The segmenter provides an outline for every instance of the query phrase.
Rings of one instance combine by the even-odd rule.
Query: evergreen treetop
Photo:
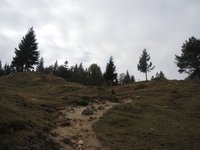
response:
[[[155,66],[152,66],[152,62],[148,62],[150,61],[150,54],[147,53],[146,49],[144,49],[140,58],[139,59],[139,64],[137,66],[138,70],[143,73],[145,73],[146,77],[146,82],[148,80],[147,77],[147,72],[149,72],[153,70]]]
[[[124,77],[124,84],[128,84],[132,81],[131,80],[128,70],[127,69],[126,75]]]
[[[89,84],[92,85],[101,85],[103,82],[103,76],[101,70],[101,68],[96,64],[91,64],[89,68],[88,67],[89,79]]]
[[[31,27],[28,31],[27,33],[22,39],[18,46],[18,50],[16,47],[15,50],[15,57],[14,57],[12,62],[12,66],[15,67],[16,71],[22,71],[20,72],[29,71],[31,69],[33,69],[33,65],[39,64],[38,63],[39,56],[40,54],[38,50],[37,51],[38,47],[38,43],[36,41],[36,37],[35,33],[33,29],[33,27]]]
[[[189,74],[189,78],[195,79],[193,78],[200,79],[200,39],[196,39],[195,37],[191,37],[187,42],[186,40],[182,47],[181,51],[181,55],[180,56],[176,55],[175,56],[176,63],[179,68],[178,72],[179,71],[181,73],[185,72],[185,73]]]
[[[114,82],[117,78],[116,67],[114,64],[113,57],[111,56],[108,63],[107,62],[106,70],[104,76],[104,80],[105,78],[106,83],[112,86]]]
[[[41,59],[40,59],[36,69],[37,72],[44,72],[44,60],[42,56]]]

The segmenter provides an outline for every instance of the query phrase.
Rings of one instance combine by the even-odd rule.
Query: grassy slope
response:
[[[48,131],[54,124],[58,114],[58,110],[63,109],[68,105],[84,105],[91,101],[95,98],[104,99],[110,99],[110,92],[102,88],[88,87],[75,83],[71,83],[67,82],[60,78],[49,75],[45,75],[34,73],[17,73],[17,74],[6,76],[0,78],[0,133],[0,149],[21,149],[25,148],[34,149],[57,149],[60,147],[58,145],[54,144],[48,136]]]
[[[150,149],[164,149],[168,150],[189,149],[200,149],[200,91],[200,82],[178,81],[162,81],[160,82],[156,81],[154,82],[142,82],[131,85],[123,85],[115,88],[115,94],[121,99],[130,98],[134,101],[129,104],[122,104],[113,108],[104,115],[94,126],[94,128],[100,140],[109,145],[111,149],[115,150]]]

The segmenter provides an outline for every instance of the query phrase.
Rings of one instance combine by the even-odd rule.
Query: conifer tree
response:
[[[159,77],[162,79],[166,79],[166,78],[163,72],[161,70],[160,73]]]
[[[130,77],[128,70],[127,69],[126,75],[124,77],[124,84],[129,84],[131,80]]]
[[[152,66],[152,62],[148,62],[150,61],[150,54],[147,53],[146,49],[144,49],[140,58],[139,59],[139,64],[137,66],[138,70],[143,73],[145,73],[146,77],[146,82],[148,80],[147,77],[147,72],[149,72],[153,70],[155,66]]]
[[[92,85],[101,85],[103,82],[103,76],[101,70],[101,68],[96,64],[91,64],[89,68],[88,67],[89,79],[89,84]]]
[[[131,77],[130,81],[131,80],[130,82],[133,83],[135,82],[135,78],[132,74]]]
[[[167,79],[162,71],[158,72],[160,73],[157,72],[155,78],[152,78],[152,80],[166,80]]]
[[[192,79],[200,79],[200,39],[196,39],[195,37],[191,37],[187,42],[186,40],[182,47],[181,52],[181,56],[175,55],[175,57],[176,63],[179,68],[179,70],[177,70],[181,73],[185,72],[185,73],[189,74],[189,78]]]
[[[10,65],[6,63],[4,66],[4,74],[7,75],[8,75],[12,72],[11,67]]]
[[[107,62],[106,70],[104,76],[104,80],[105,78],[106,83],[112,86],[113,84],[114,83],[115,83],[117,79],[116,66],[114,64],[113,57],[111,56],[108,63]]]
[[[57,59],[56,61],[53,68],[55,69],[53,69],[56,73],[58,70],[58,66],[59,68],[58,64]]]
[[[18,50],[16,47],[15,50],[15,57],[14,57],[12,62],[12,66],[15,67],[16,71],[24,72],[25,71],[29,71],[29,70],[34,68],[33,66],[37,64],[38,64],[39,52],[37,49],[38,49],[38,43],[36,41],[36,37],[35,33],[33,29],[33,27],[31,27],[28,31],[27,33],[22,39],[18,46]]]
[[[67,80],[71,79],[70,78],[70,73],[68,69],[68,63],[67,59],[64,63],[64,65],[62,65],[58,66],[58,72],[57,76],[61,77]]]
[[[3,74],[2,62],[0,60],[0,76],[4,75]]]

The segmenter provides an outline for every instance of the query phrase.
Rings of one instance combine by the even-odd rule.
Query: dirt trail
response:
[[[63,150],[107,150],[108,148],[104,145],[102,145],[96,137],[96,136],[92,128],[92,125],[109,109],[115,105],[117,105],[117,103],[110,102],[107,102],[103,103],[96,103],[89,106],[73,107],[69,107],[62,111],[60,116],[58,119],[57,128],[53,129],[52,132],[53,138],[58,141],[61,145]],[[92,110],[93,114],[91,115],[84,115],[82,114],[83,110],[88,109]]]

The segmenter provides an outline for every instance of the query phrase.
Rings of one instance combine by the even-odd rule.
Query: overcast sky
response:
[[[155,65],[155,69],[149,74],[149,78],[161,69],[169,79],[182,79],[186,76],[177,72],[178,69],[175,63],[175,54],[180,54],[181,46],[189,37],[194,36],[200,39],[200,23],[199,19],[200,13],[200,0],[0,0],[0,59],[3,63],[10,62],[14,54],[14,49],[18,44],[31,26],[33,26],[36,33],[36,37],[39,44],[39,49],[44,60],[46,66],[52,64],[57,60],[60,65],[67,59],[70,66],[82,62],[84,67],[88,67],[91,63],[96,63],[101,66],[103,72],[110,56],[113,55],[118,74],[124,72],[128,69],[130,73],[134,75],[137,80],[144,80],[145,76],[137,70],[137,66],[141,52],[145,47],[150,54],[152,63]]]

